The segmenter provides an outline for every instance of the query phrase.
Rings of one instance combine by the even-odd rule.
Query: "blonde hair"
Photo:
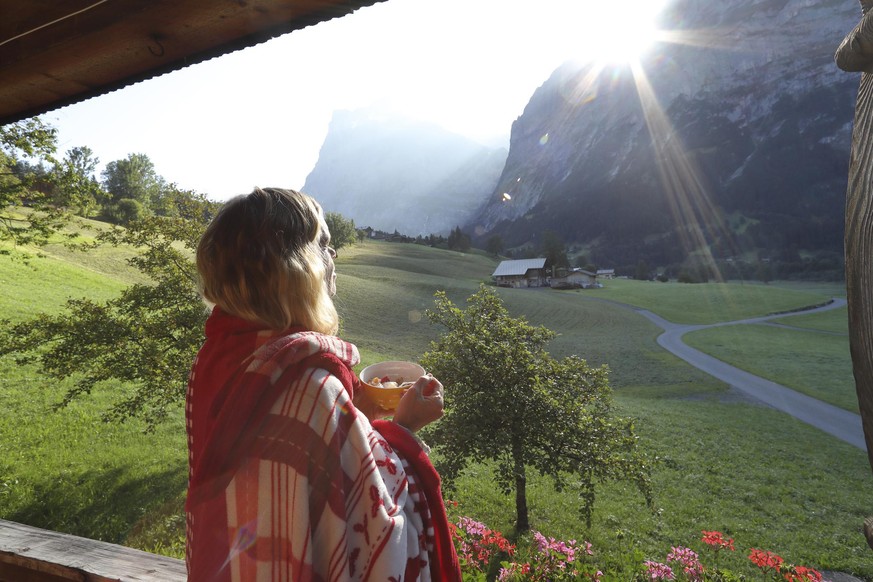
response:
[[[290,189],[256,188],[252,193],[233,198],[224,205],[209,225],[199,243],[196,256],[202,296],[228,313],[279,331],[296,325],[326,334],[336,334],[338,327],[338,314],[329,293],[326,254],[329,234],[322,229],[323,213],[318,203],[307,195]]]

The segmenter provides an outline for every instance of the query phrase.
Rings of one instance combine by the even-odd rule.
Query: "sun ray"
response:
[[[645,121],[650,135],[662,184],[685,249],[690,254],[695,253],[702,257],[712,276],[717,280],[723,280],[712,253],[712,232],[733,248],[734,244],[731,232],[710,196],[701,172],[694,160],[687,152],[663,110],[643,68],[638,63],[631,66]]]
[[[772,45],[769,39],[764,38],[758,39],[746,39],[741,43],[733,36],[731,31],[718,28],[703,28],[699,29],[657,29],[652,32],[652,38],[651,47],[660,44],[669,44],[716,50],[722,50],[737,53],[758,53],[765,51],[772,50]]]

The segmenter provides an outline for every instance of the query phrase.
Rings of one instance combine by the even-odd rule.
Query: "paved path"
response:
[[[702,325],[687,325],[672,323],[649,311],[622,304],[648,318],[665,331],[657,339],[658,344],[692,365],[745,393],[775,408],[783,411],[844,441],[864,450],[866,449],[860,415],[837,407],[747,372],[708,355],[685,344],[681,337],[688,332],[706,328],[730,325],[765,323],[772,319],[792,314],[779,314],[742,320]],[[846,305],[846,299],[836,299],[824,306],[804,311],[804,314],[839,308]]]

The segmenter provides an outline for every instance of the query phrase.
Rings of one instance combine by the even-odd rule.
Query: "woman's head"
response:
[[[298,325],[312,330],[330,334],[337,333],[338,316],[330,296],[334,291],[333,249],[329,248],[330,236],[320,206],[309,196],[293,190],[270,188],[256,188],[251,194],[239,196],[228,201],[206,229],[197,249],[197,264],[203,297],[230,314],[279,330]]]

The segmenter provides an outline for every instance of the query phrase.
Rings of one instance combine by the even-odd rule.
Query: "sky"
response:
[[[507,145],[512,122],[520,115],[535,90],[566,60],[628,61],[645,49],[653,38],[655,16],[667,0],[388,0],[352,14],[291,33],[252,48],[242,50],[41,116],[59,130],[59,152],[87,145],[100,160],[99,172],[110,161],[122,159],[133,153],[146,153],[165,180],[221,201],[266,185],[302,189],[307,175],[314,168],[333,112],[377,106],[414,119],[429,121],[488,145]]]

